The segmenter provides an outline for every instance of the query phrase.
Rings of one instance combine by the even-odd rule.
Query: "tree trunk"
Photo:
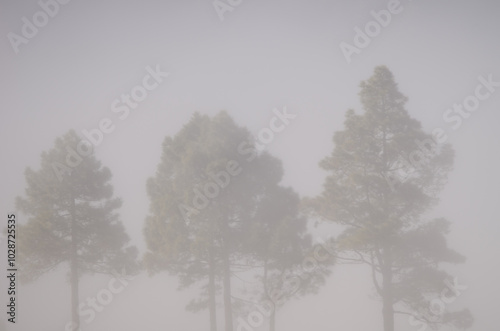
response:
[[[392,258],[391,253],[389,247],[384,250],[384,262],[382,270],[383,284],[383,291],[382,295],[383,303],[383,310],[382,308],[383,319],[384,331],[394,331],[394,324],[393,295],[392,286],[393,288],[392,279]]]
[[[217,331],[216,312],[216,308],[215,273],[215,262],[213,250],[212,246],[209,251],[209,282],[208,286],[209,298],[209,305],[210,327],[210,331]]]
[[[225,320],[225,331],[233,331],[233,320],[232,311],[231,288],[231,283],[230,264],[228,250],[227,246],[223,248],[224,259],[223,264],[224,264],[223,268],[224,268],[223,274],[224,296]]]
[[[266,260],[264,264],[264,270],[263,285],[265,294],[269,301],[273,304],[273,308],[269,317],[269,331],[275,331],[275,321],[276,305],[269,294],[269,291],[267,283],[268,281],[268,261]]]
[[[78,264],[76,256],[72,256],[71,267],[71,288],[72,318],[73,326],[72,330],[81,330],[79,314],[78,310],[79,306],[79,293],[78,286],[79,288],[78,269]]]
[[[269,330],[271,331],[275,331],[275,319],[276,309],[273,309],[269,318],[270,318],[269,323]]]
[[[383,303],[383,317],[384,331],[394,331],[394,314],[393,310],[392,299],[388,296],[384,294]]]
[[[70,271],[71,293],[71,300],[72,322],[73,326],[72,330],[81,330],[80,322],[79,309],[79,292],[78,288],[79,284],[78,267],[78,257],[77,240],[76,217],[76,211],[75,200],[72,196],[71,203],[71,252]]]

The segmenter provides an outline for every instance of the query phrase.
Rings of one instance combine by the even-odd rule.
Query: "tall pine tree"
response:
[[[145,265],[151,273],[167,270],[171,274],[179,277],[181,288],[199,283],[203,285],[203,293],[188,306],[193,309],[209,308],[210,330],[216,331],[216,296],[221,289],[226,331],[234,329],[232,276],[237,272],[254,268],[262,268],[265,258],[269,268],[275,269],[280,250],[294,249],[281,257],[299,252],[305,240],[305,220],[296,216],[298,199],[294,192],[279,185],[283,174],[281,162],[267,153],[257,151],[249,136],[249,131],[236,125],[226,112],[221,112],[212,118],[197,114],[173,137],[167,137],[164,142],[162,158],[155,175],[148,180],[147,188],[150,199],[150,213],[146,218],[144,230],[148,251],[144,257]],[[282,233],[281,242],[271,240],[279,238],[278,228],[286,228],[288,222],[288,233]],[[285,240],[288,247],[278,247]]]
[[[449,323],[465,328],[471,325],[472,318],[468,310],[457,312],[447,312],[437,316],[430,313],[432,300],[446,289],[446,280],[451,277],[440,267],[442,263],[462,263],[465,257],[448,248],[445,237],[449,230],[449,222],[441,218],[428,220],[425,214],[438,202],[438,195],[453,164],[453,151],[449,145],[441,143],[439,133],[431,135],[424,132],[419,122],[410,117],[404,106],[407,100],[399,91],[391,73],[384,65],[376,68],[373,77],[361,83],[360,99],[365,113],[357,114],[351,109],[346,114],[344,130],[335,133],[333,139],[335,147],[331,155],[321,161],[320,166],[328,172],[322,194],[309,202],[317,216],[344,226],[344,230],[338,239],[339,249],[344,252],[345,258],[369,265],[374,286],[383,306],[382,314],[384,331],[394,331],[394,317],[397,313],[414,315],[424,323],[431,326]],[[415,312],[429,312],[424,314]]]
[[[136,272],[138,267],[136,262],[137,248],[128,245],[129,239],[116,211],[121,205],[121,200],[113,196],[110,170],[102,166],[91,151],[86,157],[77,154],[77,147],[81,139],[73,130],[56,140],[54,148],[41,154],[41,165],[39,170],[26,169],[25,174],[27,185],[25,197],[18,197],[16,201],[17,208],[29,215],[28,223],[18,225],[19,243],[18,255],[24,281],[33,281],[43,274],[54,269],[62,263],[69,264],[69,278],[71,286],[71,302],[73,330],[79,329],[80,323],[78,310],[79,306],[79,278],[86,273],[95,273]],[[79,160],[79,164],[75,163],[70,168],[67,164],[68,159],[71,162]]]

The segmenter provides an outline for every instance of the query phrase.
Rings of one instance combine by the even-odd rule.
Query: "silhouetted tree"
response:
[[[60,138],[56,139],[54,148],[41,154],[41,166],[37,172],[27,167],[25,174],[27,185],[25,197],[18,197],[16,201],[17,208],[31,216],[27,223],[18,225],[18,251],[19,263],[22,269],[22,281],[32,281],[66,261],[69,265],[69,278],[71,285],[72,322],[75,330],[80,326],[78,310],[79,304],[78,282],[81,276],[86,273],[102,273],[111,274],[116,271],[136,272],[138,268],[136,261],[137,251],[135,247],[127,246],[129,239],[116,211],[121,205],[121,200],[113,197],[113,189],[110,183],[111,173],[109,169],[102,166],[92,153],[82,156],[77,154],[77,146],[81,140],[73,130]],[[67,160],[74,161],[69,168]]]
[[[305,220],[292,215],[297,208],[298,198],[292,191],[279,186],[283,172],[280,161],[263,152],[258,152],[249,139],[250,133],[245,129],[237,126],[224,111],[212,118],[196,114],[174,138],[168,137],[164,140],[162,158],[154,177],[148,180],[147,188],[150,199],[150,215],[146,218],[144,230],[148,251],[143,259],[151,274],[164,270],[179,277],[181,289],[199,282],[206,282],[202,295],[187,306],[194,310],[209,307],[210,331],[216,331],[216,296],[218,289],[222,288],[225,314],[225,330],[230,331],[234,329],[231,278],[234,273],[262,267],[265,258],[268,268],[275,268],[269,263],[277,264],[278,251],[281,247],[278,241],[272,242],[280,235],[276,230],[290,225],[286,247],[297,246],[295,252],[299,251],[306,227]]]
[[[360,99],[365,111],[361,116],[350,110],[346,113],[345,129],[335,133],[333,140],[335,147],[331,155],[320,162],[320,166],[329,173],[321,195],[309,202],[316,215],[344,226],[344,230],[338,239],[338,248],[345,253],[344,259],[370,265],[374,286],[383,303],[383,322],[385,331],[394,331],[394,317],[395,313],[412,314],[416,311],[429,311],[432,299],[446,288],[445,281],[450,276],[438,267],[444,262],[459,263],[465,260],[463,256],[448,248],[445,237],[449,230],[449,222],[443,219],[426,220],[425,213],[437,203],[439,193],[452,166],[453,152],[450,146],[442,143],[441,133],[437,130],[432,136],[423,131],[419,122],[411,118],[404,107],[407,98],[399,92],[391,72],[384,65],[376,68],[373,77],[361,83]],[[416,316],[432,327],[444,323],[453,323],[458,327],[469,327],[473,321],[468,309],[460,312],[445,313],[437,318],[431,314]]]

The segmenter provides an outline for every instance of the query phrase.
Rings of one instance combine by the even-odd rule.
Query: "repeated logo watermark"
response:
[[[339,46],[348,64],[352,63],[352,56],[355,54],[359,55],[362,49],[364,49],[369,46],[373,39],[377,37],[381,33],[382,29],[388,27],[392,20],[393,16],[399,14],[404,10],[399,0],[392,0],[387,3],[387,9],[382,9],[378,11],[372,10],[369,14],[374,18],[366,23],[363,29],[358,26],[354,27],[355,34],[353,38],[352,44],[342,41]]]
[[[97,292],[95,296],[91,297],[87,297],[85,301],[80,302],[79,307],[79,314],[81,319],[84,319],[85,324],[90,324],[96,318],[97,314],[103,312],[107,306],[109,306],[116,296],[125,290],[125,289],[134,278],[135,280],[135,276],[126,275],[124,271],[120,274],[114,272],[112,277],[108,282],[106,287]],[[65,326],[65,331],[76,331],[80,330],[80,326],[75,324],[74,322],[68,322]]]
[[[420,310],[416,313],[410,316],[408,320],[411,326],[420,326],[419,331],[423,331],[426,330],[430,323],[438,323],[441,321],[446,310],[446,306],[452,303],[461,295],[462,291],[466,290],[469,287],[458,284],[458,279],[456,276],[451,283],[449,279],[444,281],[445,287],[437,297],[431,300],[428,307]]]
[[[220,21],[224,21],[225,17],[223,16],[228,12],[232,12],[232,11],[243,3],[243,0],[214,0],[212,4],[220,20]]]
[[[232,178],[240,174],[244,170],[237,160],[229,160],[226,164],[225,169],[218,172],[208,174],[208,181],[203,185],[193,187],[194,196],[190,205],[182,203],[177,206],[185,222],[189,223],[190,219],[193,215],[197,215],[204,209],[209,206],[212,200],[218,197],[222,190],[226,188],[230,183]],[[273,109],[274,116],[270,120],[268,126],[260,129],[257,135],[257,141],[252,144],[251,140],[241,142],[237,148],[238,155],[247,156],[246,161],[250,163],[256,158],[259,152],[263,150],[275,139],[275,135],[283,131],[297,115],[288,113],[286,107],[280,112],[277,108]]]
[[[333,246],[334,242],[332,238],[327,238],[326,240],[322,240],[314,246],[311,254],[303,259],[301,263],[283,272],[281,279],[281,286],[273,288],[268,294],[268,299],[263,300],[260,304],[256,304],[254,310],[247,314],[246,318],[238,317],[236,331],[251,331],[262,326],[266,318],[269,318],[278,305],[283,304],[286,299],[291,297],[299,290],[303,280],[310,278],[314,272],[318,272],[319,265],[335,257],[335,250]]]
[[[415,174],[437,154],[439,150],[439,146],[448,140],[448,136],[445,129],[441,128],[435,128],[432,132],[432,137],[421,141],[415,139],[418,149],[412,151],[407,156],[399,155],[397,161],[398,169],[386,176],[386,180],[393,192],[399,184],[400,185],[407,181],[414,174]],[[477,78],[479,82],[474,89],[474,92],[464,98],[462,102],[456,103],[444,111],[442,117],[445,122],[451,125],[451,129],[455,131],[461,127],[464,120],[471,117],[472,113],[479,109],[481,102],[488,100],[500,85],[500,81],[495,81],[492,74],[488,74],[486,77],[481,75]]]
[[[92,154],[95,147],[99,146],[104,139],[105,134],[109,134],[113,132],[116,127],[112,119],[105,117],[98,121],[97,128],[91,129],[83,129],[82,134],[86,139],[80,140],[76,147],[76,150],[69,146],[66,146],[67,153],[65,159],[65,163],[55,162],[52,164],[52,168],[59,181],[62,181],[64,173],[71,174],[72,169],[80,165],[84,158]],[[147,74],[142,78],[142,84],[137,85],[132,88],[129,93],[124,93],[113,101],[111,105],[111,112],[119,114],[119,119],[123,121],[129,117],[130,109],[135,109],[147,98],[148,94],[159,86],[170,73],[161,71],[160,66],[157,64],[154,70],[150,65],[146,67]]]
[[[489,74],[487,77],[481,76],[477,78],[479,82],[476,86],[473,93],[465,97],[461,103],[456,103],[444,112],[442,117],[445,122],[452,124],[452,129],[456,130],[460,128],[464,119],[469,118],[473,112],[475,112],[479,107],[481,102],[489,99],[498,87],[500,87],[500,81],[493,81],[493,74]]]
[[[67,4],[72,0],[39,0],[38,4],[41,10],[37,11],[32,15],[31,20],[24,15],[21,19],[22,23],[21,31],[21,35],[13,32],[8,32],[7,37],[15,53],[18,54],[20,50],[20,46],[24,44],[25,45],[32,39],[37,36],[41,28],[45,27],[51,19],[58,15],[62,6]]]

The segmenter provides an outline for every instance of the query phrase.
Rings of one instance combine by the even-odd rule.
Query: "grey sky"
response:
[[[319,194],[325,174],[317,163],[332,151],[332,133],[342,128],[345,111],[349,108],[361,111],[358,96],[360,81],[370,77],[375,66],[385,64],[392,71],[402,93],[410,98],[406,109],[429,130],[443,128],[456,150],[456,162],[440,204],[432,214],[445,217],[453,222],[450,244],[468,258],[466,263],[451,269],[468,288],[453,305],[470,307],[476,320],[473,330],[494,330],[500,322],[497,311],[499,294],[500,265],[498,258],[500,227],[498,212],[500,193],[500,157],[496,151],[499,140],[500,106],[500,88],[480,104],[478,109],[456,130],[443,120],[443,112],[473,93],[480,75],[500,82],[499,1],[401,0],[402,11],[348,64],[339,46],[342,41],[353,44],[355,26],[363,27],[371,20],[370,11],[385,9],[389,1],[245,0],[220,21],[210,0],[184,1],[70,1],[15,54],[6,36],[10,32],[21,34],[22,16],[30,17],[41,8],[34,0],[20,2],[0,0],[0,27],[3,36],[0,46],[2,111],[0,152],[3,158],[0,194],[2,216],[14,210],[14,197],[24,193],[24,169],[28,166],[38,169],[40,153],[51,148],[55,138],[72,128],[79,132],[96,128],[101,119],[110,118],[116,126],[96,149],[97,157],[112,171],[115,194],[125,201],[120,213],[134,244],[144,251],[142,225],[149,208],[144,181],[153,174],[160,159],[161,143],[166,135],[175,135],[195,111],[211,115],[225,109],[238,123],[248,127],[254,133],[267,126],[274,108],[286,109],[298,117],[269,145],[269,151],[284,161],[285,181],[303,196]],[[328,284],[319,294],[291,303],[278,313],[278,328],[285,330],[381,330],[379,303],[370,298],[371,286],[364,272],[353,267],[337,266]],[[175,279],[162,274],[152,278],[140,275],[84,330],[134,329],[191,331],[206,329],[207,313],[191,314],[183,310],[192,292],[177,292]],[[11,330],[62,330],[70,318],[69,287],[61,273],[54,273],[20,289],[19,324]],[[147,67],[158,66],[171,74],[122,120],[111,109],[112,102],[142,82]],[[106,278],[86,278],[82,282],[82,298],[93,295],[107,284]],[[419,329],[409,325],[406,318],[397,321],[402,331]],[[2,284],[1,301],[6,300]],[[21,223],[25,215],[17,213]]]

